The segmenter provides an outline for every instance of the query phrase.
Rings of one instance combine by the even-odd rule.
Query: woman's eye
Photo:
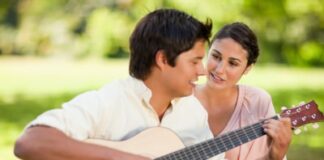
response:
[[[220,56],[218,55],[214,55],[212,56],[216,59],[220,59]]]
[[[232,66],[238,66],[238,64],[234,62],[233,62],[228,63]]]

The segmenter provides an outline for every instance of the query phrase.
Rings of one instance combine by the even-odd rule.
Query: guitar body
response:
[[[175,133],[169,129],[161,127],[153,127],[148,129],[141,132],[135,136],[127,140],[123,141],[108,141],[97,139],[89,139],[85,141],[89,143],[105,146],[130,153],[136,154],[152,158],[154,158],[165,155],[174,151],[184,148],[185,146]]]

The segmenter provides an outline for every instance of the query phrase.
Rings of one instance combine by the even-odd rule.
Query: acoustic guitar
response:
[[[175,133],[168,129],[167,128],[157,127],[150,128],[125,141],[108,141],[96,139],[88,139],[86,142],[105,146],[119,150],[131,153],[149,157],[159,160],[205,160],[219,154],[265,135],[262,125],[266,119],[256,123],[230,132],[200,143],[186,147],[184,145]],[[291,120],[291,124],[294,129],[305,124],[324,121],[323,113],[319,109],[314,100],[310,102],[290,109],[285,109],[278,115],[268,118],[269,119],[277,119],[280,117],[289,117]]]

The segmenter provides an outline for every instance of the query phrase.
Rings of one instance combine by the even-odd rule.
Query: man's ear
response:
[[[247,66],[243,74],[245,75],[249,73],[253,66],[253,64],[249,64],[251,65]]]
[[[167,65],[168,65],[167,59],[164,51],[162,50],[158,50],[155,56],[155,58],[156,66],[161,69],[162,69]]]

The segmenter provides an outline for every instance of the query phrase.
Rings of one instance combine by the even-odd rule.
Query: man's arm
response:
[[[134,159],[143,160],[148,158],[143,157],[119,151],[109,148],[87,143],[75,140],[67,136],[63,133],[55,128],[44,126],[35,126],[27,129],[25,133],[17,140],[14,148],[14,152],[16,156],[22,159],[29,160],[34,160],[38,159],[43,160],[43,159],[50,160],[54,160],[58,159],[65,160],[74,160],[72,159],[81,160],[101,160],[124,159]]]

